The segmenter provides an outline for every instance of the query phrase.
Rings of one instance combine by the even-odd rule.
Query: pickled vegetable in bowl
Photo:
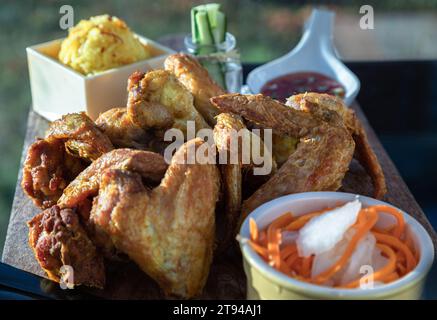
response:
[[[257,252],[269,265],[281,272],[295,279],[313,284],[338,288],[360,288],[363,284],[373,286],[380,286],[397,280],[405,276],[415,268],[420,258],[419,252],[416,248],[410,234],[407,230],[405,221],[402,213],[393,207],[384,205],[376,205],[363,208],[361,202],[357,199],[348,203],[318,211],[309,212],[299,216],[294,216],[292,212],[287,212],[277,218],[261,231],[254,220],[250,218],[250,239],[240,239],[248,242],[253,250]],[[379,220],[380,214],[387,214],[393,217],[390,223],[381,224]],[[363,270],[371,270],[368,272],[363,274]]]

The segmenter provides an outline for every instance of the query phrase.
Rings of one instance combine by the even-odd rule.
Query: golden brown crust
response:
[[[212,126],[215,124],[215,117],[221,112],[210,102],[210,98],[220,95],[225,94],[225,90],[218,86],[209,75],[207,70],[193,57],[187,54],[177,53],[166,58],[165,63],[165,69],[173,73],[178,79],[192,94],[194,98],[194,105],[208,123]]]
[[[153,182],[160,182],[167,167],[165,160],[161,155],[147,151],[127,149],[117,149],[103,155],[78,175],[65,189],[63,194],[57,204],[62,208],[70,208],[78,206],[81,202],[89,197],[97,195],[99,188],[100,178],[104,171],[108,169],[123,169],[139,173],[143,177]]]
[[[35,205],[41,208],[47,208],[55,204],[61,195],[63,190],[67,185],[85,166],[76,159],[74,159],[66,153],[62,141],[55,141],[49,142],[45,140],[38,140],[29,147],[23,166],[23,175],[21,183],[23,190],[33,201]]]
[[[345,131],[337,128],[317,128],[305,138],[301,139],[296,150],[273,176],[250,197],[243,203],[243,218],[260,205],[279,196],[295,193],[313,191],[337,191],[341,186],[341,182],[348,169],[353,153],[354,145],[353,141]]]
[[[21,184],[24,191],[33,201],[38,206],[42,208],[48,208],[55,204],[61,195],[63,190],[71,180],[75,178],[86,166],[86,163],[95,159],[104,153],[113,149],[113,146],[108,137],[102,133],[92,121],[83,113],[64,115],[62,118],[51,123],[44,139],[39,139],[30,146],[27,153],[23,168],[23,176]]]
[[[285,107],[284,105],[277,101],[260,94],[256,95],[228,94],[211,98],[211,102],[219,108],[223,112],[229,112],[237,114],[244,118],[260,125],[264,128],[271,128],[282,134],[287,134],[299,138],[304,136],[309,133],[310,129],[318,125],[320,122],[309,114]]]
[[[224,202],[224,213],[218,213],[218,243],[217,252],[221,252],[228,247],[238,232],[243,194],[243,187],[256,184],[259,179],[253,173],[256,167],[264,166],[268,167],[270,165],[272,171],[267,175],[268,177],[276,171],[276,164],[261,138],[247,129],[240,116],[230,113],[221,113],[216,118],[217,122],[213,130],[214,141],[219,154],[221,175],[223,184]],[[257,163],[252,156],[251,151],[259,148],[259,155],[263,157],[263,163]],[[243,171],[246,173],[243,184]]]
[[[217,240],[217,252],[221,252],[228,247],[236,234],[238,221],[241,213],[242,195],[242,171],[241,156],[239,156],[236,163],[231,163],[230,159],[231,139],[234,139],[232,131],[237,132],[245,127],[240,117],[229,113],[222,113],[217,116],[217,122],[213,129],[214,141],[218,151],[219,156],[225,154],[227,161],[228,162],[220,165],[221,176],[222,178],[224,198],[224,212],[219,212],[217,218],[217,225],[218,229]]]
[[[352,110],[348,109],[340,98],[327,94],[323,94],[311,92],[306,92],[308,93],[294,95],[287,99],[287,103],[286,104],[297,110],[300,110],[314,113],[318,111],[323,112],[324,110],[328,110],[336,112],[340,117],[343,121],[347,128],[351,131],[354,127],[353,119],[354,115]],[[315,104],[318,107],[310,110]]]
[[[150,86],[149,81],[157,80],[154,77],[165,77],[160,73],[151,73],[146,78],[146,73],[136,71],[129,77],[127,88],[128,92],[127,113],[132,123],[144,129],[148,129],[152,128],[157,129],[163,129],[170,128],[174,122],[174,115],[168,108],[170,104],[164,105],[165,101],[160,96],[162,87],[157,86],[153,88]],[[161,80],[161,85],[164,85],[166,80]]]
[[[374,187],[374,197],[380,199],[383,197],[387,190],[384,174],[376,155],[370,145],[364,129],[361,123],[356,116],[353,110],[346,107],[341,99],[327,94],[309,93],[292,96],[288,99],[287,104],[289,104],[293,107],[299,109],[303,109],[307,106],[317,105],[320,108],[325,108],[337,112],[343,120],[348,130],[354,139],[356,145],[355,156],[368,173],[372,179]],[[310,102],[308,104],[304,102]]]
[[[139,265],[141,269],[158,282],[163,290],[168,294],[184,298],[190,298],[200,293],[206,281],[212,259],[215,226],[214,213],[219,191],[219,174],[215,164],[186,164],[188,150],[192,147],[198,148],[205,143],[201,139],[195,139],[184,144],[176,153],[160,185],[151,191],[143,186],[139,175],[122,170],[108,170],[102,177],[100,190],[90,219],[109,235],[117,248],[124,252]]]
[[[28,222],[29,232],[29,244],[33,250],[36,258],[41,267],[45,270],[49,278],[54,281],[60,282],[62,273],[61,266],[72,267],[72,278],[68,278],[75,285],[84,285],[103,288],[105,283],[105,272],[103,259],[79,223],[79,218],[75,211],[68,209],[61,209],[56,205],[35,216],[32,220]]]
[[[361,164],[365,169],[372,179],[374,190],[373,196],[378,199],[382,199],[387,192],[387,188],[384,174],[381,166],[378,160],[376,155],[371,147],[364,129],[358,119],[357,120],[356,126],[357,130],[353,135],[356,145],[355,156]]]
[[[309,191],[336,190],[341,186],[341,182],[348,168],[354,152],[354,141],[336,112],[327,110],[318,110],[317,106],[313,106],[312,111],[307,112],[290,108],[271,98],[260,95],[250,95],[230,94],[212,98],[211,101],[224,111],[236,113],[264,128],[270,128],[277,132],[300,138],[300,142],[296,150],[273,176],[243,203],[243,212],[242,219],[261,204],[280,196],[292,193]]]
[[[84,112],[83,112],[64,115],[61,119],[52,122],[46,134],[45,139],[49,141],[56,140],[64,141],[65,145],[67,151],[74,156],[93,161],[105,153],[113,149],[113,145],[107,136],[101,132],[95,124]]]
[[[146,150],[152,137],[147,131],[132,122],[127,112],[126,108],[113,108],[99,115],[95,122],[98,127],[111,141],[116,148],[125,148],[130,147],[130,148]]]
[[[209,126],[193,105],[193,97],[189,91],[181,84],[173,74],[168,71],[162,70],[155,70],[145,73],[134,73],[130,78],[128,88],[129,92],[129,96],[127,108],[128,113],[134,123],[144,128],[168,128],[170,127],[180,129],[186,136],[187,128],[187,121],[194,121],[196,126],[196,131]]]

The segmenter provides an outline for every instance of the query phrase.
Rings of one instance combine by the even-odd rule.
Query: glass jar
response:
[[[187,35],[184,40],[185,47],[187,52],[195,56],[199,61],[209,72],[211,77],[222,87],[228,92],[233,93],[239,93],[242,86],[242,69],[239,52],[236,47],[236,38],[231,34],[226,32],[226,38],[224,42],[218,44],[208,45],[202,45],[195,43],[193,43],[191,35]]]

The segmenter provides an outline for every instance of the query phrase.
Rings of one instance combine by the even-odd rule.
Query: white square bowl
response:
[[[99,114],[111,108],[126,106],[127,98],[127,79],[136,70],[145,71],[162,68],[165,58],[169,55],[175,53],[173,50],[141,36],[137,35],[141,42],[155,50],[159,54],[154,57],[92,75],[84,75],[61,63],[57,58],[63,38],[25,48],[27,53],[33,108],[36,112],[51,121],[58,119],[64,114],[85,111],[92,119],[96,119]]]

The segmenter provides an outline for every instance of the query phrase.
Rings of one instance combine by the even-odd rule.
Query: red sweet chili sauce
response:
[[[345,89],[339,82],[322,74],[314,72],[298,72],[284,75],[273,79],[268,82],[262,87],[261,92],[262,94],[267,95],[277,100],[285,102],[287,98],[295,94],[310,92],[326,93],[344,98],[345,93]]]

